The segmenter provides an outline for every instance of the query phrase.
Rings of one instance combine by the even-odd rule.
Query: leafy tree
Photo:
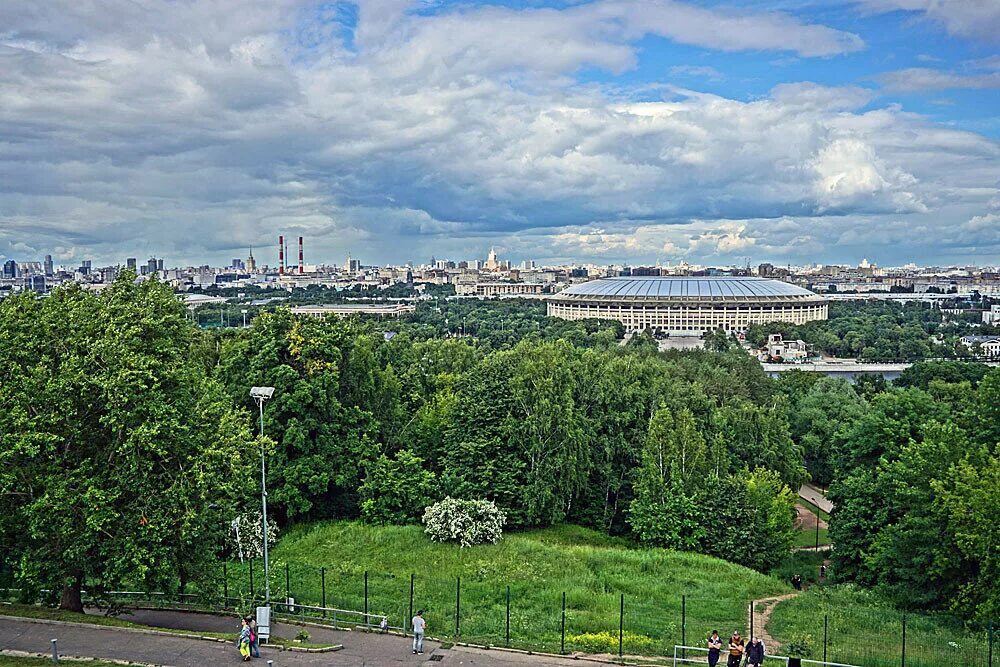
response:
[[[832,458],[833,444],[843,430],[864,414],[867,408],[866,404],[844,379],[824,378],[815,383],[805,394],[796,398],[789,411],[792,437],[802,449],[806,466],[813,480],[827,486],[833,479]]]
[[[171,289],[153,280],[136,283],[133,274],[125,271],[110,288],[97,295],[75,286],[57,289],[45,300],[26,293],[0,302],[0,489],[4,510],[0,515],[0,537],[16,565],[19,584],[30,591],[46,588],[62,591],[61,608],[82,612],[81,589],[100,592],[128,580],[161,587],[205,576],[220,544],[223,528],[213,504],[232,516],[252,488],[254,449],[244,416],[235,412],[221,390],[189,352],[196,335]]]
[[[406,524],[419,518],[434,496],[434,475],[422,467],[423,461],[408,450],[398,451],[394,459],[382,455],[368,466],[366,478],[359,491],[361,498],[361,517],[365,522],[381,524]]]

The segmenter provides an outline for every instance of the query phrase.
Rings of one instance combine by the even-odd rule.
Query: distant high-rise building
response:
[[[3,268],[3,278],[17,278],[17,265],[16,261],[11,259],[5,262]]]
[[[46,255],[44,262],[44,272],[45,276],[52,276],[54,273],[53,259],[51,255]]]
[[[243,260],[235,257],[232,261],[231,268],[242,270],[246,267]]]
[[[251,273],[255,273],[257,269],[256,261],[253,255],[252,244],[249,249],[249,256],[246,265],[247,270]]]
[[[80,274],[85,275],[90,275],[92,267],[92,260],[83,260],[78,270]]]
[[[134,271],[135,270],[137,266],[137,262],[136,258],[127,258],[126,263],[126,267]]]
[[[150,257],[146,264],[146,269],[145,273],[149,274],[157,272],[157,259],[153,257]]]
[[[501,263],[498,259],[498,256],[494,248],[491,248],[484,268],[489,271],[499,271],[502,267]]]
[[[348,273],[358,273],[361,269],[361,264],[360,260],[352,259],[349,254],[344,266],[344,270]]]
[[[158,259],[157,262],[156,270],[159,271],[163,271],[164,269],[164,260],[162,259]]]
[[[37,274],[31,276],[25,277],[23,286],[25,290],[32,291],[39,293],[46,293],[46,277],[43,275]]]
[[[763,263],[758,266],[758,277],[771,277],[774,273],[775,268],[772,264],[768,263]]]

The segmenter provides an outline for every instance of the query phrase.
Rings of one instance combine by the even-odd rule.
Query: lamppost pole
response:
[[[270,607],[269,572],[267,511],[266,472],[264,442],[264,418],[263,407],[264,401],[273,397],[274,387],[253,387],[250,394],[257,402],[259,407],[260,421],[261,465],[261,490],[262,512],[262,534],[264,565],[265,587],[265,606]]]

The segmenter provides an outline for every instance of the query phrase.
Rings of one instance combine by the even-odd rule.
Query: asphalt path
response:
[[[242,661],[234,644],[158,635],[150,635],[113,629],[34,623],[27,620],[0,618],[0,648],[48,654],[51,650],[51,639],[57,638],[60,655],[136,661],[171,667],[195,667],[235,665]],[[427,667],[442,665],[478,667],[569,667],[571,659],[460,647],[442,650],[437,642],[426,641],[423,656],[412,655],[409,638],[371,633],[339,631],[308,627],[313,642],[343,644],[344,650],[324,653],[306,653],[275,650],[261,646],[262,659],[251,661],[260,666],[272,659],[274,667],[292,667],[318,665],[362,667],[408,665]],[[122,618],[133,622],[202,632],[232,632],[239,619],[183,612],[138,610]],[[275,636],[293,637],[299,627],[275,626]]]

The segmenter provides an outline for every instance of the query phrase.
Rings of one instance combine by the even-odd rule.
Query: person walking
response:
[[[708,647],[708,661],[709,667],[716,667],[720,657],[722,646],[722,642],[717,630],[713,630],[712,635],[707,639]]]
[[[258,629],[256,620],[252,615],[247,618],[247,623],[250,630],[250,645],[251,655],[254,657],[260,658]]]
[[[413,641],[413,654],[423,655],[423,644],[426,626],[426,622],[423,616],[423,610],[419,610],[412,620],[412,626],[414,634]]]
[[[792,584],[796,591],[802,591],[803,586],[802,585],[802,578],[800,574],[795,574],[792,578]]]
[[[238,643],[239,651],[243,661],[248,661],[251,659],[250,654],[250,629],[246,617],[241,620],[241,628]]]
[[[727,667],[739,667],[742,658],[744,653],[744,641],[738,631],[734,631],[729,641],[729,655],[727,665]]]
[[[757,637],[753,637],[747,649],[747,667],[761,667],[765,657],[765,648],[762,642]]]

